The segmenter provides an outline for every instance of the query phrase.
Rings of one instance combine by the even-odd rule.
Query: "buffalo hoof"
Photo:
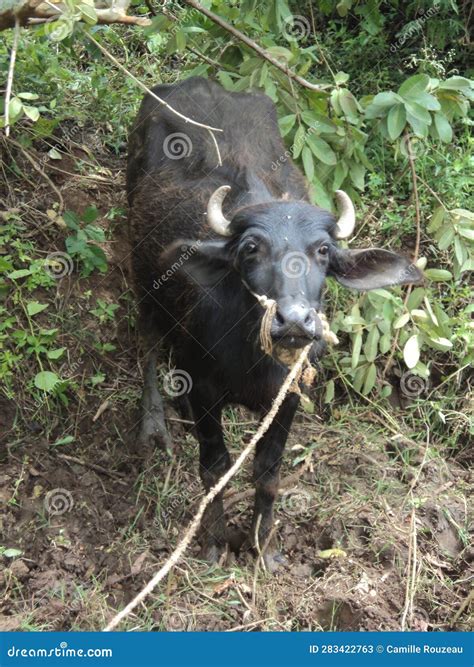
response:
[[[156,448],[165,451],[171,455],[173,451],[173,444],[169,434],[162,420],[151,412],[143,415],[135,447],[137,455],[144,458],[149,458],[153,453]]]
[[[264,563],[267,571],[272,574],[276,574],[285,570],[288,566],[288,562],[285,556],[278,551],[273,550],[265,553],[263,556]]]
[[[221,562],[226,553],[225,547],[214,543],[212,544],[206,544],[202,546],[200,552],[199,559],[204,561],[210,565],[216,565],[221,564]]]

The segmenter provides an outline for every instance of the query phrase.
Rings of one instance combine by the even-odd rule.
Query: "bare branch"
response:
[[[61,16],[65,9],[65,5],[61,3],[55,4],[50,3],[45,0],[26,0],[16,4],[16,6],[0,12],[0,31],[14,27],[16,18],[22,26],[24,26],[54,19]],[[130,0],[115,0],[110,6],[105,2],[99,0],[94,8],[97,16],[97,22],[100,24],[112,24],[116,23],[127,24],[131,24],[141,26],[147,26],[151,24],[151,20],[147,17],[131,16],[127,15],[127,10],[130,4]]]
[[[20,31],[20,23],[18,17],[15,17],[15,24],[14,35],[10,59],[5,97],[5,109],[4,113],[5,119],[5,133],[8,138],[10,133],[9,116],[9,107],[12,89],[16,56]]]

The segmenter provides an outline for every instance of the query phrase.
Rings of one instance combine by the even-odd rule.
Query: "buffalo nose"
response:
[[[308,305],[303,303],[292,303],[286,306],[278,305],[272,325],[272,336],[276,338],[281,338],[287,336],[305,337],[310,339],[314,338],[317,332],[316,322],[317,318],[316,310]]]

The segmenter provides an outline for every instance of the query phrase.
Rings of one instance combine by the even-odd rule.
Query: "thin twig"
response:
[[[266,572],[266,565],[264,559],[264,555],[269,545],[273,538],[277,528],[278,522],[273,525],[262,547],[260,549],[259,538],[259,532],[262,515],[259,513],[255,529],[255,534],[254,538],[258,556],[255,561],[252,590],[252,606],[256,609],[257,580],[258,576],[258,572],[261,564],[263,571]]]
[[[413,595],[414,591],[412,577],[412,563],[414,563],[416,568],[415,554],[416,536],[415,511],[414,506],[412,509],[410,523],[408,561],[407,565],[408,571],[405,594],[405,602],[401,620],[401,631],[405,631],[407,617],[411,618],[413,607]]]
[[[57,454],[57,457],[66,461],[78,464],[79,465],[88,468],[112,478],[118,483],[124,485],[128,484],[122,479],[119,473],[115,473],[100,465],[90,462],[84,461],[76,457],[64,454]]]
[[[115,615],[103,631],[109,631],[113,629],[137,607],[156,587],[180,560],[196,534],[201,522],[204,513],[207,507],[235,475],[252,452],[258,442],[270,427],[287,394],[295,381],[300,375],[307,358],[311,345],[307,345],[303,350],[281,387],[269,411],[261,423],[257,431],[231,467],[209,491],[202,500],[194,518],[190,524],[184,536],[166,562],[146,585],[125,608]]]
[[[270,63],[302,86],[310,90],[319,92],[331,87],[329,84],[313,84],[297,74],[287,66],[283,64],[261,47],[253,40],[235,28],[220,17],[207,9],[196,0],[185,0],[186,3],[203,14],[212,21],[241,41],[258,54],[262,58]]]
[[[255,495],[255,488],[250,488],[240,492],[233,490],[227,494],[224,494],[224,501],[225,509],[227,512],[229,508],[242,501],[251,498]],[[304,472],[308,470],[311,461],[309,457],[300,468],[280,481],[278,493],[283,493],[285,489],[295,484]]]
[[[447,206],[445,205],[439,196],[423,178],[417,174],[417,180],[419,180],[426,188],[436,200],[445,211],[448,210]]]
[[[23,154],[33,167],[47,182],[51,188],[56,194],[58,198],[59,202],[58,215],[60,215],[64,208],[64,201],[61,192],[35,160],[31,157],[29,153],[25,150],[21,144],[9,137],[8,141],[17,147]]]
[[[462,602],[458,610],[454,616],[450,624],[450,628],[454,628],[453,627],[456,623],[464,611],[474,600],[474,589],[470,591],[470,592],[466,599]]]
[[[420,207],[417,184],[417,176],[415,166],[415,158],[412,149],[410,136],[408,132],[406,132],[406,144],[412,180],[413,195],[414,199],[416,222],[416,241],[414,255],[414,261],[417,261],[419,254],[421,235],[421,222]]]
[[[15,20],[13,41],[10,59],[5,96],[5,108],[4,112],[5,120],[5,135],[8,137],[10,133],[10,128],[9,105],[11,97],[14,74],[15,64],[18,45],[20,32],[20,22],[18,16],[15,15]]]

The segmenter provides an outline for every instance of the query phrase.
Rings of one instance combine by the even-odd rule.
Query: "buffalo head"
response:
[[[277,307],[270,330],[274,343],[287,348],[300,348],[322,336],[322,325],[317,314],[321,309],[322,294],[326,277],[330,276],[346,287],[358,290],[367,290],[395,285],[418,283],[423,279],[420,270],[406,258],[389,250],[375,248],[352,250],[341,248],[337,239],[346,238],[352,233],[355,223],[355,213],[353,205],[347,194],[339,190],[337,194],[341,210],[338,220],[329,212],[302,201],[277,200],[240,208],[229,221],[222,212],[223,200],[230,188],[222,185],[210,198],[207,212],[209,225],[219,238],[201,241],[198,246],[192,241],[179,241],[165,252],[163,260],[170,263],[176,260],[176,255],[194,244],[194,250],[182,264],[182,270],[203,288],[208,289],[224,279],[228,273],[237,273],[242,285],[255,296],[263,295],[276,301]]]

